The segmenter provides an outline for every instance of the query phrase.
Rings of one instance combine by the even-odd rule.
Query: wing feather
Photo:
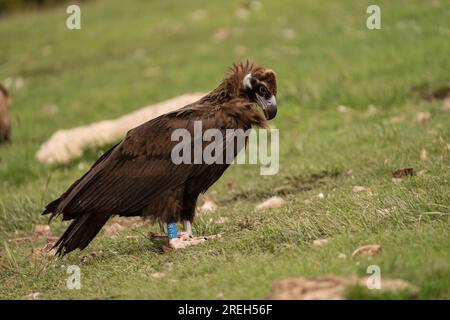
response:
[[[195,105],[159,117],[131,130],[123,141],[114,147],[98,160],[88,173],[66,192],[55,213],[64,213],[64,220],[71,219],[83,213],[98,213],[119,214],[141,210],[150,202],[169,189],[175,189],[192,177],[198,176],[210,166],[203,164],[196,165],[190,164],[175,165],[171,159],[171,151],[178,141],[171,141],[171,135],[174,129],[185,128],[193,135],[194,129],[194,121],[202,120],[203,131],[212,128],[223,129],[232,128],[233,122],[222,109],[212,106],[201,106]]]

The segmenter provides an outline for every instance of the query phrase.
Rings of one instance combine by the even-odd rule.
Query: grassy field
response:
[[[13,99],[13,145],[0,149],[0,298],[13,299],[39,292],[42,299],[117,298],[263,298],[269,295],[272,281],[291,277],[327,275],[365,275],[368,265],[380,265],[382,278],[401,278],[420,288],[417,298],[450,298],[450,113],[442,108],[443,100],[430,98],[435,92],[450,89],[450,7],[447,1],[377,0],[382,12],[382,30],[367,30],[366,23],[368,1],[263,1],[247,10],[242,1],[155,1],[97,1],[82,3],[82,30],[70,31],[65,28],[65,6],[0,17],[0,82],[10,82]],[[62,259],[43,257],[32,260],[32,248],[43,247],[45,240],[14,242],[7,239],[30,236],[33,224],[48,222],[40,214],[44,205],[62,192],[89,167],[103,150],[93,150],[68,165],[47,167],[34,160],[37,149],[54,131],[121,115],[145,105],[188,92],[208,91],[215,87],[231,63],[248,58],[274,69],[279,77],[278,115],[272,125],[280,129],[280,172],[274,176],[260,176],[258,166],[232,166],[210,191],[220,209],[199,217],[193,225],[196,234],[222,234],[222,240],[162,255],[160,248],[163,240],[151,240],[145,235],[160,228],[148,225],[125,230],[113,239],[103,231],[83,253],[76,252]],[[81,266],[82,290],[67,290],[66,285],[66,267],[73,264]],[[366,290],[351,290],[348,298],[411,298],[408,293],[376,293]],[[352,258],[351,254],[359,245],[379,243],[384,252],[372,258]],[[259,212],[254,206],[274,194],[286,199],[285,207]],[[411,166],[419,174],[393,182],[392,171]],[[66,225],[57,221],[51,223],[54,234],[59,235]],[[319,247],[311,245],[313,239],[329,238],[329,243]],[[95,251],[98,258],[84,260],[80,257]],[[353,192],[353,186],[363,186],[367,191]],[[154,277],[154,273],[165,273],[164,277]]]

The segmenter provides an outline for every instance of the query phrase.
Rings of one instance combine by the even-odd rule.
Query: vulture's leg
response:
[[[193,236],[192,229],[191,221],[187,220],[183,220],[184,229],[185,231],[180,233],[181,235],[190,237],[191,239],[198,240],[202,240],[203,243],[203,240],[208,240],[208,237],[206,236],[196,236],[198,237]]]
[[[167,233],[169,241],[169,243],[173,240],[177,238],[178,237],[177,226],[176,222],[172,222],[167,224]]]
[[[194,218],[197,199],[198,197],[198,193],[193,194],[185,191],[191,189],[188,185],[184,190],[182,210],[180,216],[181,220],[183,221],[184,231],[177,234],[177,237],[172,239],[171,240],[169,236],[169,244],[171,248],[177,249],[181,249],[190,246],[199,244],[205,242],[208,238],[201,236],[196,237],[192,235],[192,229],[191,222]]]
[[[188,236],[192,237],[192,229],[191,222],[188,220],[183,220],[184,230],[186,232]]]

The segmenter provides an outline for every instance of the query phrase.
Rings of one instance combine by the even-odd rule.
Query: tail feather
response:
[[[65,210],[70,203],[73,198],[77,196],[79,190],[77,191],[77,187],[84,183],[88,183],[90,181],[89,174],[96,168],[100,165],[102,161],[108,157],[118,144],[116,144],[105,153],[92,165],[91,169],[84,174],[81,178],[77,180],[69,187],[67,191],[62,194],[59,198],[51,202],[46,206],[42,215],[51,214],[50,220],[64,212],[64,220],[70,220],[74,218],[70,215]]]
[[[81,250],[85,248],[92,240],[98,233],[110,217],[110,215],[102,214],[84,214],[79,216],[74,220],[61,237],[60,237],[53,247],[58,249],[57,250],[56,254],[61,256],[66,254],[78,248]]]
[[[51,202],[46,206],[44,211],[42,214],[42,215],[51,214],[50,219],[49,217],[49,222],[56,216],[58,215],[57,210],[61,200],[61,198],[59,198]]]
[[[100,157],[93,165],[90,170],[85,173],[81,178],[76,181],[57,199],[47,204],[42,215],[50,214],[50,221],[55,217],[62,215],[64,220],[73,220],[65,232],[57,241],[53,248],[57,248],[57,255],[64,255],[78,248],[81,250],[87,246],[98,233],[111,216],[111,214],[88,212],[74,208],[73,204],[80,200],[79,197],[98,176],[104,166],[103,163],[118,145],[118,143]]]

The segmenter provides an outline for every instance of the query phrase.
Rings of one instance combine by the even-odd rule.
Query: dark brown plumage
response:
[[[11,98],[7,90],[0,84],[0,144],[9,143],[11,142],[11,122],[9,110],[11,103]]]
[[[210,128],[216,128],[222,131],[226,129],[248,129],[254,126],[264,127],[267,119],[274,118],[276,111],[275,99],[276,91],[276,82],[274,72],[247,62],[234,65],[220,85],[210,93],[198,101],[182,108],[149,121],[129,131],[124,140],[107,151],[91,168],[86,174],[72,185],[63,195],[46,206],[44,214],[51,213],[52,217],[62,214],[64,220],[74,220],[57,242],[58,254],[67,253],[77,248],[82,249],[86,247],[112,215],[129,216],[143,216],[166,223],[183,220],[193,221],[196,204],[199,194],[206,191],[227,170],[228,164],[173,164],[170,153],[178,141],[171,141],[171,133],[178,128],[185,128],[193,133],[194,121],[201,120],[204,131]],[[266,115],[255,107],[256,102],[263,103]],[[271,97],[273,104],[265,104]],[[235,150],[234,155],[240,150]]]

